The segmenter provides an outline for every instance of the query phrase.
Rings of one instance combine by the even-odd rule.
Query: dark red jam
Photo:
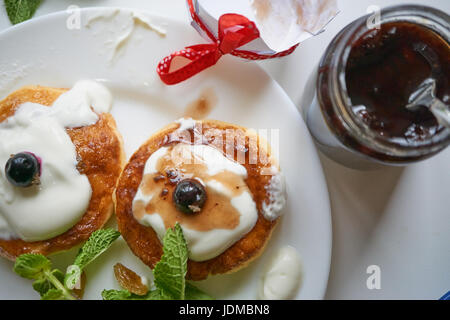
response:
[[[420,85],[423,81],[429,78],[435,79],[437,84],[436,96],[445,103],[450,103],[450,51],[449,44],[436,33],[425,27],[408,22],[392,22],[383,24],[380,30],[371,30],[353,44],[346,68],[346,83],[348,93],[353,105],[353,112],[358,116],[372,129],[384,137],[405,145],[411,145],[428,140],[445,128],[440,126],[431,112],[424,106],[412,111],[406,108],[410,96]]]

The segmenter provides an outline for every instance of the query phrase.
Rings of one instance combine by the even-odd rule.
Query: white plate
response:
[[[288,200],[285,214],[262,257],[245,269],[233,275],[217,276],[197,284],[217,299],[255,299],[262,268],[276,249],[285,245],[294,246],[303,257],[305,274],[303,284],[297,299],[322,299],[325,293],[329,272],[331,253],[331,223],[329,199],[326,184],[317,154],[305,125],[294,105],[278,85],[255,64],[241,61],[232,57],[225,57],[214,67],[180,85],[168,87],[161,83],[155,71],[158,61],[164,56],[185,46],[205,42],[195,31],[186,24],[146,13],[153,23],[165,29],[168,34],[163,38],[152,31],[139,26],[113,61],[109,59],[112,53],[107,42],[114,36],[122,34],[123,24],[116,20],[131,11],[125,9],[118,16],[94,21],[89,29],[85,27],[88,18],[105,9],[96,8],[81,10],[81,29],[69,30],[65,25],[70,14],[61,12],[35,19],[11,28],[0,34],[0,99],[24,85],[39,84],[45,86],[70,87],[79,79],[96,79],[104,81],[113,93],[115,100],[112,112],[124,137],[128,157],[156,130],[182,116],[188,103],[196,100],[205,88],[212,88],[218,98],[218,102],[209,117],[257,129],[279,129],[280,141],[280,162],[287,179]],[[150,270],[132,255],[125,242],[121,238],[106,254],[88,267],[85,299],[98,299],[103,289],[118,288],[111,269],[115,263],[121,262],[143,275],[150,276]],[[37,297],[29,281],[18,277],[11,271],[13,263],[0,259],[0,299],[32,299]],[[76,253],[75,249],[51,258],[62,270],[70,263]]]

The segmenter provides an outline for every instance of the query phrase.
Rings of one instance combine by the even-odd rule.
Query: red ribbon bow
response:
[[[223,14],[219,20],[219,38],[215,43],[190,46],[165,58],[158,63],[157,71],[161,79],[165,84],[170,85],[179,83],[216,64],[222,55],[231,53],[236,49],[254,40],[259,37],[259,32],[254,23],[242,15],[234,14]]]

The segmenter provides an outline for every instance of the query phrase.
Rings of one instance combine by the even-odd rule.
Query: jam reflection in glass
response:
[[[347,90],[353,106],[353,111],[368,127],[382,136],[401,144],[414,144],[430,139],[437,133],[443,130],[431,112],[423,106],[413,111],[406,108],[410,97],[424,81],[431,78],[436,80],[437,88],[436,96],[445,103],[450,103],[450,56],[448,43],[437,34],[429,29],[410,22],[389,22],[381,25],[380,29],[370,30],[353,44],[347,63],[345,73]]]

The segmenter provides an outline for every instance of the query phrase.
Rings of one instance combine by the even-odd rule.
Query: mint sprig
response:
[[[103,300],[211,300],[212,298],[201,290],[186,282],[188,251],[187,245],[183,234],[181,226],[177,223],[173,229],[168,229],[163,239],[163,254],[160,261],[156,265],[153,271],[155,288],[143,296],[136,295],[131,293],[127,290],[104,290],[102,294]]]
[[[52,265],[50,260],[41,254],[25,254],[18,257],[15,262],[14,271],[21,276],[28,279],[35,280],[33,284],[33,288],[40,293],[42,299],[50,299],[54,300],[59,299],[75,300],[75,298],[61,282],[58,278],[60,271],[51,269]]]
[[[12,24],[17,24],[21,22],[25,21],[31,18],[34,14],[41,3],[41,0],[4,0],[5,7],[9,18]]]
[[[86,266],[96,259],[100,255],[107,250],[116,239],[120,236],[119,232],[113,229],[101,229],[103,230],[98,230],[93,233],[88,240],[80,250],[73,264],[67,268],[66,274],[64,282],[66,286],[70,289],[74,289],[77,284],[80,280],[82,272]]]
[[[41,297],[45,295],[47,292],[55,287],[48,279],[44,278],[36,280],[33,284],[33,288],[41,295]],[[64,274],[59,270],[58,269],[54,269],[51,273],[59,282],[63,283],[64,278]]]
[[[17,258],[14,267],[14,271],[19,275],[28,279],[34,280],[33,285],[34,290],[40,294],[42,300],[76,300],[71,291],[80,280],[82,270],[90,263],[109,248],[114,241],[120,236],[120,233],[112,229],[102,229],[94,232],[80,250],[75,260],[74,264],[69,267],[66,275],[57,269],[52,269],[52,263],[48,258],[40,254],[23,254]]]

